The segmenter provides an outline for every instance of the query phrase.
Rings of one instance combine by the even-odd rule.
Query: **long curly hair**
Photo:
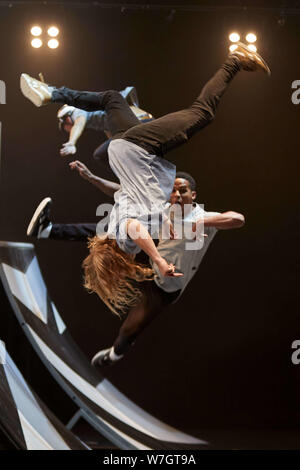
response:
[[[118,247],[115,239],[108,238],[107,236],[102,237],[96,236],[89,239],[88,246],[90,252],[83,262],[84,276],[84,287],[91,293],[95,292],[110,309],[115,314],[119,316],[127,312],[128,308],[135,306],[142,297],[142,291],[136,286],[136,282],[143,282],[147,280],[153,280],[154,274],[152,269],[135,261],[133,257],[127,254]]]

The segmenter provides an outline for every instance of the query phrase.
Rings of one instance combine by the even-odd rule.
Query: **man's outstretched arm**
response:
[[[60,151],[60,155],[63,156],[72,155],[76,153],[76,144],[78,140],[82,134],[85,128],[86,124],[86,118],[84,115],[80,115],[75,121],[70,132],[69,141],[63,144],[63,146]]]
[[[119,184],[99,177],[95,175],[88,169],[86,165],[81,162],[77,160],[69,163],[71,170],[77,170],[81,177],[89,182],[95,186],[105,194],[112,197],[115,195],[113,194],[121,188]]]
[[[204,227],[213,227],[219,230],[225,230],[238,228],[242,227],[245,223],[245,219],[243,215],[239,213],[232,211],[228,211],[223,213],[209,217],[204,217],[203,219],[199,219],[198,223],[204,223]]]

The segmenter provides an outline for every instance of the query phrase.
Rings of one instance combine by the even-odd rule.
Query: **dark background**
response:
[[[291,82],[300,78],[299,50],[300,38],[300,15],[280,9],[282,2],[251,2],[251,9],[224,8],[208,11],[183,11],[179,8],[169,17],[171,9],[145,10],[59,5],[24,5],[0,8],[0,78],[7,83],[7,104],[0,107],[0,120],[3,124],[0,202],[0,240],[26,241],[26,227],[37,204],[45,195],[53,198],[53,220],[60,222],[94,222],[97,205],[110,200],[68,169],[70,159],[59,157],[59,146],[68,139],[56,127],[56,105],[38,109],[23,97],[19,89],[19,76],[23,71],[35,76],[42,71],[48,83],[86,90],[121,89],[128,85],[137,86],[141,106],[157,117],[189,105],[227,55],[228,33],[236,29],[243,35],[253,29],[258,35],[258,50],[268,61],[272,70],[271,79],[260,73],[240,73],[222,100],[215,122],[185,146],[168,155],[179,169],[192,173],[198,182],[198,202],[213,211],[237,210],[246,216],[246,225],[243,229],[218,233],[197,274],[178,303],[170,308],[145,331],[126,358],[103,373],[123,392],[148,411],[170,424],[186,429],[215,428],[290,428],[300,426],[300,368],[291,363],[291,343],[300,337],[298,257],[299,222],[299,108],[291,103]],[[84,244],[70,242],[38,241],[35,245],[48,288],[71,333],[89,358],[99,349],[112,345],[120,323],[95,296],[87,295],[82,286],[81,263],[87,253]],[[11,354],[35,389],[58,416],[65,420],[74,411],[67,398],[49,376],[28,345],[3,298],[1,311],[2,339],[6,340]],[[59,26],[61,46],[54,52],[45,47],[35,51],[30,45],[29,30],[35,22],[46,27],[53,23]],[[87,130],[79,143],[77,156],[95,172],[107,176],[93,161],[92,152],[105,136]],[[272,4],[279,9],[254,9]],[[229,5],[244,6],[243,2],[231,1]],[[214,2],[218,8],[228,2]],[[300,2],[291,2],[296,8]]]

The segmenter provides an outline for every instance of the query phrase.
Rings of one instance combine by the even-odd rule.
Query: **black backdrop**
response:
[[[0,119],[3,125],[2,138],[0,236],[1,240],[26,241],[25,230],[34,209],[42,197],[50,196],[54,199],[53,218],[61,222],[94,221],[97,204],[110,201],[68,169],[69,160],[59,157],[59,146],[67,139],[56,127],[56,105],[37,109],[20,94],[19,75],[23,72],[35,75],[42,70],[47,82],[79,89],[98,90],[136,85],[142,106],[157,116],[188,106],[227,54],[228,32],[235,28],[242,32],[257,31],[259,50],[271,64],[272,76],[269,80],[264,74],[240,73],[221,102],[215,122],[185,146],[169,155],[181,170],[191,171],[198,183],[198,201],[210,210],[236,210],[245,214],[246,226],[241,230],[218,233],[199,270],[180,301],[149,326],[126,358],[104,373],[110,380],[138,404],[167,422],[183,428],[234,427],[293,427],[299,425],[300,368],[291,363],[291,343],[300,337],[298,282],[299,192],[299,108],[291,103],[291,82],[300,78],[299,54],[300,16],[292,15],[279,22],[278,12],[264,11],[176,12],[172,20],[167,19],[169,11],[135,11],[57,6],[31,6],[0,7],[0,78],[7,84],[7,104],[0,107]],[[96,297],[88,295],[82,287],[81,263],[86,253],[84,244],[40,240],[36,245],[41,267],[52,297],[75,339],[90,358],[98,349],[112,345],[120,323]],[[63,394],[49,377],[22,335],[3,298],[1,316],[2,336],[13,349],[12,355],[23,368],[26,376],[50,407],[65,420],[72,411]],[[27,31],[35,22],[46,26],[55,22],[61,29],[61,47],[55,51],[31,49]],[[77,156],[95,172],[100,172],[92,158],[92,150],[105,138],[88,130],[79,143]]]

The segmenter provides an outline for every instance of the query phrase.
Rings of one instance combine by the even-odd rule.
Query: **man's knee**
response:
[[[103,151],[102,147],[103,146],[99,147],[93,152],[93,158],[97,161],[102,160],[100,159],[104,158],[105,154]]]
[[[96,148],[96,149],[93,153],[93,157],[97,162],[102,164],[105,165],[109,165],[108,154],[108,146],[111,140],[111,139],[108,140],[103,143],[103,144]]]
[[[197,120],[198,122],[202,121],[202,122],[207,124],[211,123],[214,119],[216,114],[216,106],[210,103],[202,101],[198,101],[198,102],[193,104],[190,109],[191,109],[195,116],[197,116]]]
[[[215,118],[216,114],[216,110],[214,109],[208,109],[210,110],[205,110],[207,122],[210,123],[212,123]]]
[[[118,91],[114,90],[108,90],[102,93],[101,92],[102,98],[103,100],[104,98],[104,104],[105,106],[110,103],[120,103],[124,101],[124,99],[123,97]]]

